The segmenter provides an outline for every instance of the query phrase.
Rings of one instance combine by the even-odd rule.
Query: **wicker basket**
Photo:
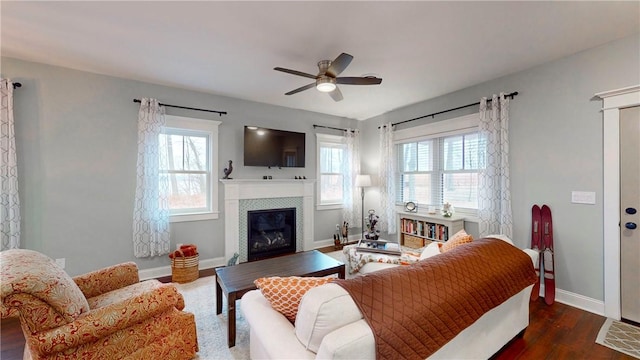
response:
[[[419,237],[407,234],[404,234],[404,241],[403,245],[408,247],[415,248],[420,248],[424,246],[424,239],[423,239]]]
[[[195,280],[199,278],[199,255],[192,256],[177,256],[171,259],[172,275],[172,281],[178,283],[187,283]]]

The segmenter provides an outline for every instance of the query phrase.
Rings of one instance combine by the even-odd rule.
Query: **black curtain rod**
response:
[[[328,126],[318,125],[314,124],[313,127],[316,128],[325,128],[334,130],[343,131],[347,131],[348,129],[332,127]],[[356,130],[349,130],[353,132]]]
[[[458,110],[469,107],[476,106],[480,104],[480,102],[475,102],[477,103],[474,103],[446,110],[437,112],[431,114],[425,115],[411,119],[391,124],[393,126],[413,121],[421,119],[428,117],[434,118],[436,114],[437,115],[453,111]],[[505,94],[505,98],[509,97],[512,99],[519,94],[517,91],[509,94]],[[382,126],[379,126],[378,129],[382,128],[387,126],[385,125]],[[487,103],[488,102],[492,101],[492,99],[487,99]]]
[[[14,89],[22,87],[22,84],[18,82],[14,83],[13,82],[13,87]]]
[[[220,111],[205,109],[181,106],[159,103],[160,106],[163,106],[177,108],[191,110],[207,112],[218,113],[220,116],[228,114],[227,113],[226,111]],[[141,99],[133,99],[134,104],[135,103],[141,103]]]

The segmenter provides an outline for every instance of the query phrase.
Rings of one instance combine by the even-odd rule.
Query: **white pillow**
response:
[[[534,268],[538,262],[539,254],[538,252],[531,249],[525,248],[526,249],[522,249],[525,253],[531,257],[533,264]],[[494,238],[502,240],[510,244],[515,246],[510,238],[504,235],[500,234],[495,234],[497,235],[490,235],[486,237],[489,238]]]
[[[324,337],[333,331],[346,325],[364,318],[363,317],[357,306],[345,289],[336,284],[328,283],[311,289],[302,297],[295,322],[295,331],[297,339],[308,349],[316,354]]]
[[[535,268],[538,263],[540,254],[539,252],[528,248],[523,249],[523,251],[531,257],[534,268]]]
[[[425,247],[420,256],[420,260],[423,260],[432,256],[440,254],[439,243],[434,241],[430,243],[427,247]]]

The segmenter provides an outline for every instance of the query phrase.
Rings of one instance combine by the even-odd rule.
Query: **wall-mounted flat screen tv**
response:
[[[288,131],[264,128],[255,126],[244,126],[244,166],[290,167],[305,167],[305,133],[294,132]]]

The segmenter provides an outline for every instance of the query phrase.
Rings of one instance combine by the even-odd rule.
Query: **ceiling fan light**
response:
[[[335,84],[329,83],[323,83],[317,85],[317,90],[321,91],[322,92],[331,92],[335,90],[336,86]]]
[[[317,80],[316,87],[318,91],[325,92],[331,92],[335,90],[336,88],[335,80],[333,81],[329,78],[322,78]]]

